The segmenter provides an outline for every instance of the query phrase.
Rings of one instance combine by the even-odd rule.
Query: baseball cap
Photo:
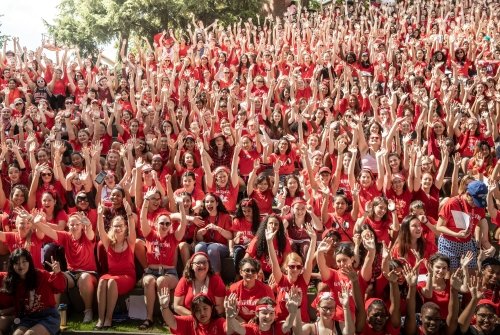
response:
[[[475,206],[482,208],[485,208],[487,204],[486,200],[487,198],[488,189],[485,183],[484,183],[480,181],[474,181],[470,183],[469,183],[467,187],[467,192],[473,199]]]
[[[327,173],[331,174],[332,173],[330,168],[329,168],[325,166],[323,167],[321,167],[318,172],[318,174]]]

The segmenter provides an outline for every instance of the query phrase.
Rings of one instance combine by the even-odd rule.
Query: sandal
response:
[[[154,323],[152,320],[147,319],[137,328],[140,330],[146,330],[153,327]]]

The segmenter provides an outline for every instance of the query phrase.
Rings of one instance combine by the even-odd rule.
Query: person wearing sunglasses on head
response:
[[[256,314],[256,306],[259,299],[266,297],[274,297],[274,293],[270,287],[258,279],[258,274],[261,269],[259,261],[252,258],[244,258],[240,263],[240,276],[243,278],[231,285],[229,289],[229,293],[235,293],[239,304],[238,303],[239,310],[238,314],[235,318],[239,321],[249,322]]]
[[[141,229],[145,238],[147,267],[144,270],[143,282],[147,316],[145,320],[139,327],[140,330],[145,330],[150,328],[154,325],[153,316],[156,291],[160,292],[161,288],[166,288],[170,290],[174,289],[178,283],[178,275],[176,269],[176,265],[177,261],[176,252],[177,247],[184,237],[186,226],[186,218],[183,206],[179,206],[181,217],[180,224],[174,229],[170,215],[165,212],[157,216],[152,226],[148,220],[148,208],[151,200],[159,196],[156,188],[150,188],[147,192],[145,196],[140,215],[141,219]]]

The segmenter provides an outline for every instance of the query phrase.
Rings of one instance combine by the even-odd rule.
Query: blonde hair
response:
[[[110,241],[110,245],[115,245],[117,242],[116,235],[115,237],[113,225],[114,222],[122,220],[123,222],[125,227],[124,228],[126,231],[126,237],[128,234],[128,226],[127,222],[124,217],[119,215],[120,216],[116,216],[112,219],[110,228],[107,234]]]
[[[286,266],[287,265],[291,262],[297,262],[301,264],[302,265],[304,265],[304,261],[301,256],[298,253],[294,252],[290,252],[284,260],[282,264],[284,274],[287,271]]]

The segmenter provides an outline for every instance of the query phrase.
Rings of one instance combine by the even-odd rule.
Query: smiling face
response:
[[[191,267],[195,274],[197,278],[201,279],[205,279],[207,275],[209,268],[209,264],[208,260],[205,256],[201,255],[196,255],[198,256],[195,256],[191,263]]]
[[[380,332],[384,330],[388,317],[386,309],[382,307],[384,306],[374,305],[376,306],[370,306],[367,313],[367,319],[369,324],[373,329],[376,332]]]
[[[421,316],[422,326],[428,335],[429,334],[433,334],[437,333],[441,325],[441,319],[439,309],[433,308],[426,308],[421,311]]]
[[[445,261],[437,259],[432,265],[433,272],[436,276],[438,278],[444,279],[446,276],[448,272],[448,265]]]
[[[42,202],[43,209],[47,212],[47,210],[53,210],[56,202],[54,198],[51,194],[47,193],[44,193],[42,196],[41,202]]]
[[[217,210],[217,202],[215,197],[211,195],[207,195],[204,200],[204,205],[206,209],[209,213],[215,213]]]
[[[496,326],[497,321],[498,317],[492,310],[486,307],[481,306],[477,311],[475,315],[476,317],[476,322],[477,326],[484,334],[488,334],[493,332]]]
[[[322,299],[318,305],[319,316],[324,320],[331,320],[334,314],[336,308],[335,301],[334,299]]]
[[[340,253],[335,256],[335,260],[336,264],[339,269],[347,268],[351,266],[352,266],[353,261],[352,258],[347,255]]]
[[[8,174],[9,178],[12,183],[16,183],[19,182],[21,174],[20,175],[20,170],[16,167],[15,166],[11,166],[8,170]]]
[[[27,259],[25,257],[21,256],[16,263],[14,263],[13,267],[14,271],[18,274],[20,278],[24,279],[29,269],[30,264],[29,263]]]

